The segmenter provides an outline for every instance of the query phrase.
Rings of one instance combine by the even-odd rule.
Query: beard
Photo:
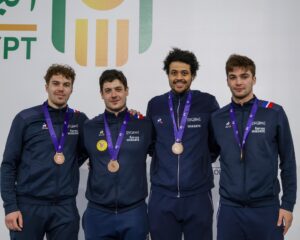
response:
[[[191,82],[189,83],[188,81],[184,80],[174,80],[172,83],[172,85],[170,85],[172,90],[177,93],[182,94],[186,92],[190,89],[191,83]],[[175,85],[179,83],[183,85],[181,88],[179,88]]]

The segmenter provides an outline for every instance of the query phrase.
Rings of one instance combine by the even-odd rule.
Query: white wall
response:
[[[224,65],[229,55],[233,53],[243,54],[252,58],[257,66],[257,83],[254,91],[259,98],[276,102],[284,106],[290,121],[297,156],[299,155],[300,133],[298,107],[300,101],[299,90],[300,69],[299,65],[300,45],[300,0],[254,0],[250,1],[236,0],[167,0],[153,1],[153,37],[151,47],[143,54],[138,54],[138,18],[139,0],[125,0],[117,9],[101,12],[88,8],[79,0],[67,1],[66,28],[66,49],[64,54],[55,50],[51,42],[51,1],[37,1],[34,10],[30,11],[30,0],[23,0],[16,7],[7,8],[3,2],[0,7],[8,10],[5,15],[0,16],[0,24],[9,23],[26,23],[37,24],[38,32],[0,31],[0,65],[1,83],[0,106],[1,111],[0,132],[0,152],[3,153],[6,140],[12,119],[18,111],[42,103],[47,97],[44,87],[43,77],[48,66],[53,63],[68,63],[76,69],[77,77],[73,94],[69,102],[70,106],[84,111],[90,118],[104,111],[104,106],[99,96],[98,77],[105,68],[90,64],[86,67],[79,66],[74,59],[74,42],[75,20],[79,18],[88,18],[91,25],[89,39],[89,63],[93,63],[94,40],[95,36],[93,29],[96,19],[110,19],[110,43],[114,43],[115,19],[129,19],[130,26],[129,35],[129,58],[127,63],[120,68],[126,75],[129,81],[130,93],[128,100],[128,106],[145,113],[147,102],[153,96],[169,90],[167,79],[162,69],[162,61],[172,46],[192,50],[197,56],[201,66],[192,88],[212,93],[216,96],[222,107],[230,101],[230,93],[226,85]],[[4,59],[4,37],[15,37],[19,39],[23,36],[37,37],[37,41],[32,43],[30,60],[25,60],[25,46],[23,42],[17,51],[10,52],[8,59]],[[290,240],[297,239],[300,234],[300,206],[296,205],[293,225],[286,237]],[[82,213],[86,203],[84,196],[87,168],[83,167],[81,171],[82,177],[79,190],[78,204]],[[3,210],[0,210],[0,239],[8,239],[8,234],[3,221]],[[109,50],[109,68],[114,68],[115,49],[111,44]],[[217,189],[214,188],[215,208],[217,210]],[[218,185],[218,176],[216,176],[216,185]],[[82,230],[80,235],[83,240]]]

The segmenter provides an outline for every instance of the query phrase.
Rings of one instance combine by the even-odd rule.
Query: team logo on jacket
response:
[[[100,136],[104,136],[105,135],[103,130],[100,130],[99,134],[97,135]]]
[[[44,130],[48,130],[48,127],[46,123],[45,122],[42,126],[43,131]]]
[[[127,139],[126,137],[126,142],[139,142],[140,140],[140,133],[141,132],[137,131],[131,130],[133,131],[126,131]]]
[[[68,127],[68,135],[78,135],[79,133],[78,128],[78,124],[69,124]]]
[[[229,121],[225,124],[225,128],[231,128],[231,122]]]
[[[163,122],[161,118],[158,118],[157,121],[158,124],[163,124]]]
[[[265,121],[254,121],[252,124],[252,128],[251,133],[265,133],[266,123]]]
[[[187,128],[201,128],[201,117],[189,117],[191,118],[187,118]]]
[[[105,151],[106,150],[108,145],[106,141],[104,140],[99,140],[96,145],[96,146],[99,152],[100,151]]]

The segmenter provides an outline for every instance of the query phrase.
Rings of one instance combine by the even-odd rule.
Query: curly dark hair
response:
[[[121,71],[114,69],[107,69],[109,70],[105,70],[101,75],[99,79],[100,90],[102,93],[103,89],[103,86],[105,82],[111,82],[117,79],[118,80],[124,85],[125,89],[129,88],[128,87],[127,82],[127,80],[125,76],[122,71]]]
[[[226,74],[228,77],[228,73],[233,70],[233,68],[237,67],[242,68],[249,70],[252,74],[254,77],[256,73],[256,68],[255,64],[253,60],[245,56],[240,55],[236,54],[231,54],[233,55],[230,55],[226,63],[226,68],[225,66]]]
[[[72,81],[72,85],[74,83],[76,74],[73,68],[68,65],[56,64],[52,64],[48,69],[45,76],[44,77],[46,84],[49,84],[49,82],[52,76],[55,75],[61,75],[68,79],[69,79]]]
[[[169,67],[171,63],[177,61],[185,63],[189,65],[190,65],[191,70],[191,74],[194,78],[196,75],[197,71],[199,68],[199,64],[196,57],[194,53],[189,51],[178,49],[180,48],[173,48],[169,53],[165,59],[164,61],[164,65],[163,70],[165,70],[168,75],[169,73]]]

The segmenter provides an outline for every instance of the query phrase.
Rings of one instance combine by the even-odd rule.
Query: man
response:
[[[163,95],[157,96],[150,100],[148,104],[147,115],[151,120],[155,130],[155,148],[151,164],[151,193],[149,203],[149,214],[151,239],[156,240],[181,240],[184,233],[184,240],[201,239],[206,240],[212,240],[212,226],[213,208],[211,196],[211,189],[213,185],[213,177],[211,163],[217,157],[218,152],[213,143],[209,129],[210,114],[219,108],[218,103],[213,95],[190,89],[192,82],[195,78],[199,65],[195,55],[191,52],[174,48],[168,55],[164,61],[164,69],[167,74],[171,90]]]
[[[72,92],[75,75],[74,69],[66,65],[53,65],[48,68],[45,78],[46,83],[45,87],[49,97],[43,104],[24,110],[17,114],[12,123],[5,148],[1,170],[1,193],[4,204],[6,225],[10,232],[10,237],[15,240],[19,239],[42,240],[46,234],[47,238],[52,240],[77,239],[79,228],[79,215],[77,210],[75,198],[77,194],[79,179],[79,167],[87,157],[79,151],[79,133],[84,122],[87,118],[85,114],[73,110],[66,105]]]
[[[292,213],[296,198],[296,167],[293,143],[287,117],[282,107],[274,103],[258,99],[253,92],[253,87],[256,82],[255,72],[256,68],[254,62],[246,56],[236,55],[231,55],[226,64],[227,84],[232,94],[232,102],[212,115],[212,124],[216,140],[221,150],[220,162],[221,166],[220,185],[220,203],[217,228],[218,240],[230,240],[234,239],[245,240],[282,240],[291,225],[293,217]],[[281,202],[279,200],[280,185],[278,179],[278,163],[281,170],[281,179],[283,191]]]
[[[105,105],[105,112],[84,124],[84,145],[87,151],[90,162],[90,169],[88,179],[86,195],[88,202],[88,206],[84,214],[83,221],[83,226],[85,234],[85,239],[90,240],[136,240],[147,239],[149,230],[148,229],[147,208],[145,201],[147,194],[146,161],[147,155],[152,139],[152,132],[150,120],[142,119],[141,115],[134,116],[130,115],[126,106],[126,101],[128,94],[128,88],[126,78],[122,72],[114,69],[104,71],[100,77],[99,81],[100,87],[100,93]]]

